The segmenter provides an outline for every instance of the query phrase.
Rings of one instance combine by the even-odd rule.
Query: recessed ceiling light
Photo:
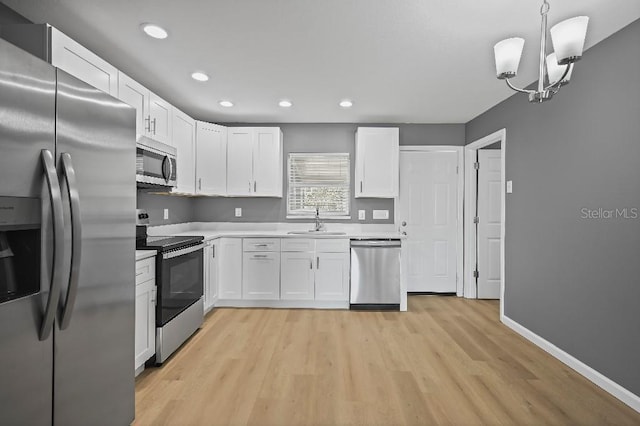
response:
[[[148,23],[146,23],[141,25],[142,29],[145,33],[151,37],[158,39],[163,39],[167,38],[168,34],[166,30],[157,25]]]
[[[282,100],[280,101],[279,102],[279,106],[284,108],[288,108],[292,106],[293,105],[291,101],[287,100]]]
[[[219,102],[219,106],[220,105],[223,107],[232,107],[234,106],[233,102],[227,100],[223,100]]]
[[[205,82],[209,80],[209,79],[208,75],[202,72],[193,72],[191,76],[193,79],[201,82]]]
[[[351,100],[345,99],[340,102],[339,105],[344,108],[349,108],[353,106],[353,102]]]

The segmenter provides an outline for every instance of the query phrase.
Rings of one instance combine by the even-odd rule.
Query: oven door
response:
[[[163,253],[159,256],[158,297],[156,312],[156,325],[159,327],[163,326],[203,296],[203,244]]]

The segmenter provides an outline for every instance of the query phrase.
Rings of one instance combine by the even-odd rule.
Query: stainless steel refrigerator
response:
[[[59,70],[5,41],[0,42],[0,425],[127,425],[134,419],[134,401],[135,187],[135,111],[127,105]]]

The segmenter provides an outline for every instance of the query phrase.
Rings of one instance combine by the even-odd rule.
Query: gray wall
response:
[[[358,124],[251,124],[227,123],[228,126],[280,126],[283,132],[284,159],[283,164],[284,198],[195,198],[195,221],[281,222],[292,221],[310,222],[308,220],[286,220],[287,169],[286,171],[288,154],[292,152],[349,152],[351,159],[351,181],[354,182],[355,160],[355,134]],[[464,145],[465,128],[463,124],[382,124],[370,125],[365,126],[391,126],[400,128],[400,145]],[[341,220],[337,222],[393,223],[394,210],[393,199],[354,199],[352,183],[351,220]],[[389,220],[372,220],[372,212],[375,209],[389,210]],[[358,221],[358,210],[366,210],[366,221]],[[236,206],[242,208],[243,215],[240,219],[234,216]]]
[[[194,207],[193,198],[178,196],[155,194],[151,194],[144,192],[138,191],[137,196],[137,209],[146,209],[149,214],[150,225],[162,225],[189,222],[194,221]],[[169,208],[169,219],[164,221],[164,209]]]
[[[7,6],[4,3],[0,3],[0,25],[15,24],[19,24],[32,23],[32,22],[20,14],[19,14],[12,9]]]
[[[552,100],[542,105],[528,103],[525,95],[517,94],[471,121],[466,125],[467,143],[506,127],[506,177],[513,182],[513,193],[506,197],[506,276],[505,311],[506,315],[634,393],[640,395],[640,281],[637,263],[640,255],[640,218],[585,219],[582,210],[640,208],[640,20],[635,22],[587,51],[582,61],[577,64],[571,83]]]

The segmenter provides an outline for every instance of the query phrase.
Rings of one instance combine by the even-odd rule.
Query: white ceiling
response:
[[[541,0],[163,0],[1,0],[34,22],[49,22],[196,119],[221,122],[313,122],[464,123],[513,94],[494,75],[493,45],[503,38],[516,35],[526,37],[525,50],[516,84],[524,86],[536,80]],[[590,15],[587,47],[597,43],[640,17],[640,0],[550,0],[549,25],[576,15]],[[158,23],[169,31],[169,38],[162,41],[148,38],[139,30],[142,22]],[[197,83],[189,77],[194,70],[204,71],[211,77],[208,83]],[[291,99],[295,105],[288,110],[276,106],[279,99]],[[338,102],[344,98],[353,99],[354,107],[348,110],[339,107]],[[227,110],[217,104],[222,99],[232,100],[236,106]],[[580,79],[579,64],[572,78]]]

